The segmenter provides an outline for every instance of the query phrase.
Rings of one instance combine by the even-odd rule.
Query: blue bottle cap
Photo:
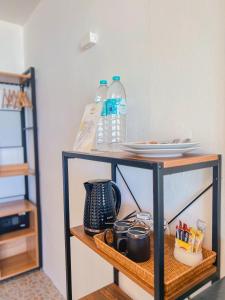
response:
[[[120,81],[120,76],[116,75],[112,77],[113,81]]]
[[[107,80],[101,80],[99,81],[100,85],[106,85],[108,83]]]

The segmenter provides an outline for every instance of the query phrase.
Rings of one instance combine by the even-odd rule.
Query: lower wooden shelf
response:
[[[115,284],[110,284],[86,296],[79,299],[80,300],[133,300]]]
[[[29,228],[25,228],[0,235],[0,281],[36,268],[39,266],[39,244],[38,237],[37,214],[37,209],[35,205],[31,201],[25,200],[16,200],[18,201],[7,202],[0,204],[0,217],[5,217],[7,216],[20,214],[25,212],[29,212]]]
[[[83,226],[78,226],[71,229],[71,234],[77,238],[86,245],[103,258],[114,267],[140,286],[145,290],[154,296],[154,287],[144,281],[141,277],[129,270],[122,264],[114,258],[108,256],[108,255],[97,248],[93,238],[87,235],[84,231]],[[164,299],[167,300],[173,300],[179,297],[189,290],[202,282],[206,280],[210,280],[211,277],[216,274],[216,266],[211,265],[195,276],[194,276],[193,280],[185,280],[183,284],[178,286],[173,291],[166,293]],[[92,299],[97,299],[96,297]],[[154,274],[151,275],[154,276]],[[86,299],[89,300],[89,298]]]
[[[33,269],[37,267],[37,262],[32,258],[28,252],[27,252],[6,258],[0,261],[0,279],[3,280],[9,278],[13,275],[13,276],[19,274]]]
[[[0,245],[20,239],[28,237],[34,236],[36,235],[36,231],[32,228],[26,228],[28,229],[24,229],[0,235]]]

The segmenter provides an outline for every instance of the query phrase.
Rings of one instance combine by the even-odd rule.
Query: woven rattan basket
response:
[[[203,261],[198,265],[194,267],[190,267],[183,264],[179,262],[175,259],[173,254],[174,248],[174,236],[166,236],[165,241],[165,251],[164,249],[165,257],[165,293],[169,295],[176,291],[177,289],[190,281],[192,281],[195,277],[204,272],[212,266],[216,259],[216,254],[214,251],[203,249]],[[117,251],[113,248],[109,246],[104,242],[103,233],[101,233],[94,236],[94,238],[97,248],[115,260],[126,268],[133,273],[142,280],[148,285],[154,288],[154,261],[153,238],[151,238],[151,253],[150,258],[148,261],[141,263],[136,263],[131,260]]]

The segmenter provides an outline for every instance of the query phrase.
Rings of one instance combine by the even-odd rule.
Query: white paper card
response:
[[[80,125],[78,133],[76,137],[76,138],[73,149],[76,151],[84,152],[88,152],[94,149],[95,147],[95,138],[97,125],[100,115],[101,109],[101,105],[94,103],[86,105],[85,109]]]

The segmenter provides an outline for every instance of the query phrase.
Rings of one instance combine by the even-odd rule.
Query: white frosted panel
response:
[[[35,176],[30,176],[28,177],[29,191],[29,200],[32,200],[35,204],[36,202],[36,189]]]
[[[26,126],[33,126],[33,116],[32,112],[33,113],[32,109],[28,108],[25,108],[25,114],[26,122]],[[29,94],[29,99],[31,99],[30,96]]]
[[[23,149],[22,147],[20,148],[8,148],[0,149],[0,165],[11,164],[23,163]]]
[[[15,177],[11,177],[1,178],[0,181],[0,198],[2,198],[17,195],[25,194],[24,183],[24,176],[19,176]]]
[[[26,134],[27,140],[27,156],[29,165],[31,169],[35,169],[34,164],[34,139],[33,130],[27,130]],[[35,202],[36,204],[36,189],[35,176],[30,176],[29,179],[29,199]],[[32,115],[30,110],[27,110],[26,114],[27,122],[27,126],[32,126],[33,121],[32,120]]]
[[[18,112],[12,112],[0,111],[0,147],[11,146],[21,146],[21,132],[20,113]]]
[[[3,89],[0,89],[0,108],[2,108],[3,98]]]
[[[28,130],[27,133],[27,157],[29,165],[31,169],[34,169],[34,145],[33,130]]]
[[[13,197],[10,197],[0,198],[0,203],[11,202],[12,201],[19,200],[23,200],[24,198],[24,196],[22,195],[17,195]]]

